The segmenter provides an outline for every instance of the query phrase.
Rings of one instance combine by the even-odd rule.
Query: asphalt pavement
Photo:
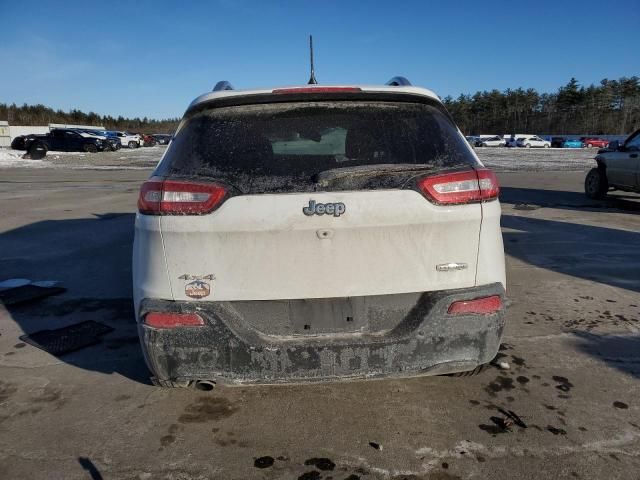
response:
[[[137,190],[163,151],[159,148],[91,157],[61,156],[38,168],[15,166],[0,170],[0,281],[15,278],[58,282],[67,289],[63,294],[22,305],[0,305],[0,479],[289,479],[429,479],[640,478],[640,196],[616,192],[603,201],[588,200],[581,191],[589,158],[568,159],[556,151],[540,152],[556,169],[527,167],[523,156],[517,168],[499,168],[510,307],[499,361],[510,368],[491,367],[474,378],[429,377],[290,386],[225,387],[206,392],[151,387],[138,343],[132,310],[130,261]],[[74,324],[91,319],[114,327],[99,343],[57,358],[18,339],[24,333]],[[502,148],[497,161],[509,162]]]

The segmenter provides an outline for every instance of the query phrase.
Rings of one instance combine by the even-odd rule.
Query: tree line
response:
[[[598,85],[581,86],[574,77],[554,93],[539,93],[534,88],[480,91],[472,95],[462,94],[456,98],[448,96],[442,100],[462,131],[468,135],[487,133],[494,134],[506,134],[528,132],[543,134],[562,134],[624,135],[640,127],[640,79],[636,76],[614,80],[603,79]],[[104,125],[107,129],[151,133],[173,133],[177,127],[179,118],[161,120],[104,116],[92,112],[86,113],[76,109],[67,112],[52,109],[40,104],[19,106],[0,103],[0,120],[8,120],[10,125],[46,125],[50,123],[96,125]]]
[[[178,118],[159,120],[145,118],[126,118],[121,116],[115,117],[108,115],[100,115],[94,112],[86,113],[76,109],[66,112],[62,110],[54,110],[41,104],[35,105],[29,105],[25,104],[21,106],[0,103],[0,120],[7,120],[10,125],[44,126],[50,123],[103,126],[108,130],[118,130],[148,133],[173,133],[177,127],[179,120]]]
[[[640,79],[636,76],[614,80],[604,79],[597,85],[581,86],[575,78],[571,78],[567,84],[560,87],[556,93],[539,93],[534,89],[516,89],[479,91],[472,95],[461,95],[455,99],[450,96],[443,99],[445,105],[465,135],[482,134],[507,134],[527,132],[542,134],[566,134],[623,135],[640,128]]]

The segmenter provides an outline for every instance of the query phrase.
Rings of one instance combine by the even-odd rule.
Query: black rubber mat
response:
[[[44,330],[19,337],[22,341],[57,356],[83,348],[100,342],[100,336],[115,330],[112,327],[90,320],[58,329],[52,330]]]
[[[49,296],[59,294],[64,292],[67,290],[62,287],[41,287],[29,284],[0,291],[0,303],[6,306],[29,302]]]

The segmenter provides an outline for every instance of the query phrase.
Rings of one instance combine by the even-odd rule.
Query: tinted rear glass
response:
[[[418,103],[324,101],[281,103],[213,108],[198,112],[182,123],[155,174],[170,177],[198,177],[221,181],[235,187],[242,193],[259,193],[387,188],[402,188],[413,178],[427,171],[471,166],[477,163],[467,144],[448,117],[435,107]]]

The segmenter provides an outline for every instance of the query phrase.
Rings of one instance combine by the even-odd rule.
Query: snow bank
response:
[[[13,168],[17,167],[40,168],[51,167],[52,163],[45,160],[39,160],[23,159],[22,157],[26,152],[15,150],[9,150],[0,148],[0,168]]]

